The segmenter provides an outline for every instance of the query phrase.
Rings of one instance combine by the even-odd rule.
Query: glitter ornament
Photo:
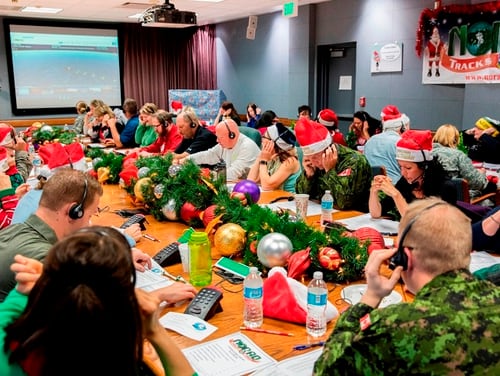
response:
[[[224,224],[218,228],[214,236],[214,245],[218,252],[223,256],[230,256],[235,254],[239,252],[244,248],[246,241],[246,232],[240,225],[232,223]]]
[[[158,199],[160,199],[163,195],[164,189],[164,185],[160,183],[161,184],[157,184],[154,188],[154,192],[153,190],[154,196]]]
[[[148,176],[150,171],[150,168],[145,166],[140,168],[139,167],[138,173],[138,177],[140,178],[144,178]]]
[[[165,205],[163,206],[161,210],[163,215],[169,220],[173,221],[177,221],[179,219],[176,212],[176,203],[174,199],[169,199]]]
[[[175,177],[182,168],[182,166],[180,165],[172,165],[168,168],[168,172],[171,177]]]

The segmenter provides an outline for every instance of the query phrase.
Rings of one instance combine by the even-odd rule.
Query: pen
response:
[[[249,331],[263,333],[279,335],[284,336],[294,336],[294,334],[292,333],[282,332],[273,330],[269,330],[257,328],[241,327],[240,326],[240,330],[244,330]]]
[[[303,350],[308,349],[314,347],[322,346],[326,343],[323,341],[319,341],[321,342],[318,342],[310,344],[297,345],[293,347],[293,350]]]
[[[147,234],[143,234],[143,238],[144,237],[149,240],[157,242],[159,242],[159,240],[151,235]]]

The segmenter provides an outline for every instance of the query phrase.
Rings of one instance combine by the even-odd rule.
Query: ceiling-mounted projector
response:
[[[140,20],[142,26],[151,27],[176,28],[184,28],[194,26],[197,24],[196,13],[187,11],[180,11],[174,8],[174,4],[170,3],[169,0],[165,0],[164,5],[155,6],[148,9],[141,15]]]

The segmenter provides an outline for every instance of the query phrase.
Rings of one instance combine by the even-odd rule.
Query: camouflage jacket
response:
[[[368,197],[371,179],[371,168],[365,156],[356,151],[341,145],[335,144],[338,152],[338,161],[335,168],[327,172],[317,169],[315,173],[311,178],[307,178],[304,171],[297,180],[296,187],[297,193],[305,193],[309,194],[311,199],[320,199],[325,190],[330,190],[334,199],[334,205],[341,210],[357,209],[366,212],[368,205]]]
[[[442,375],[446,374],[463,375],[500,375],[500,289],[489,282],[474,279],[468,270],[459,270],[445,273],[435,278],[421,289],[415,297],[414,302],[392,305],[382,309],[374,309],[362,303],[355,304],[340,317],[332,334],[326,343],[322,354],[315,363],[313,375],[406,375],[411,374]]]

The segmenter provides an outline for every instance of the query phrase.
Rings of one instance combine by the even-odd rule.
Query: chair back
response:
[[[260,132],[257,130],[253,128],[245,126],[239,126],[239,132],[243,134],[251,139],[257,144],[260,149],[261,147],[262,141],[262,137]]]

